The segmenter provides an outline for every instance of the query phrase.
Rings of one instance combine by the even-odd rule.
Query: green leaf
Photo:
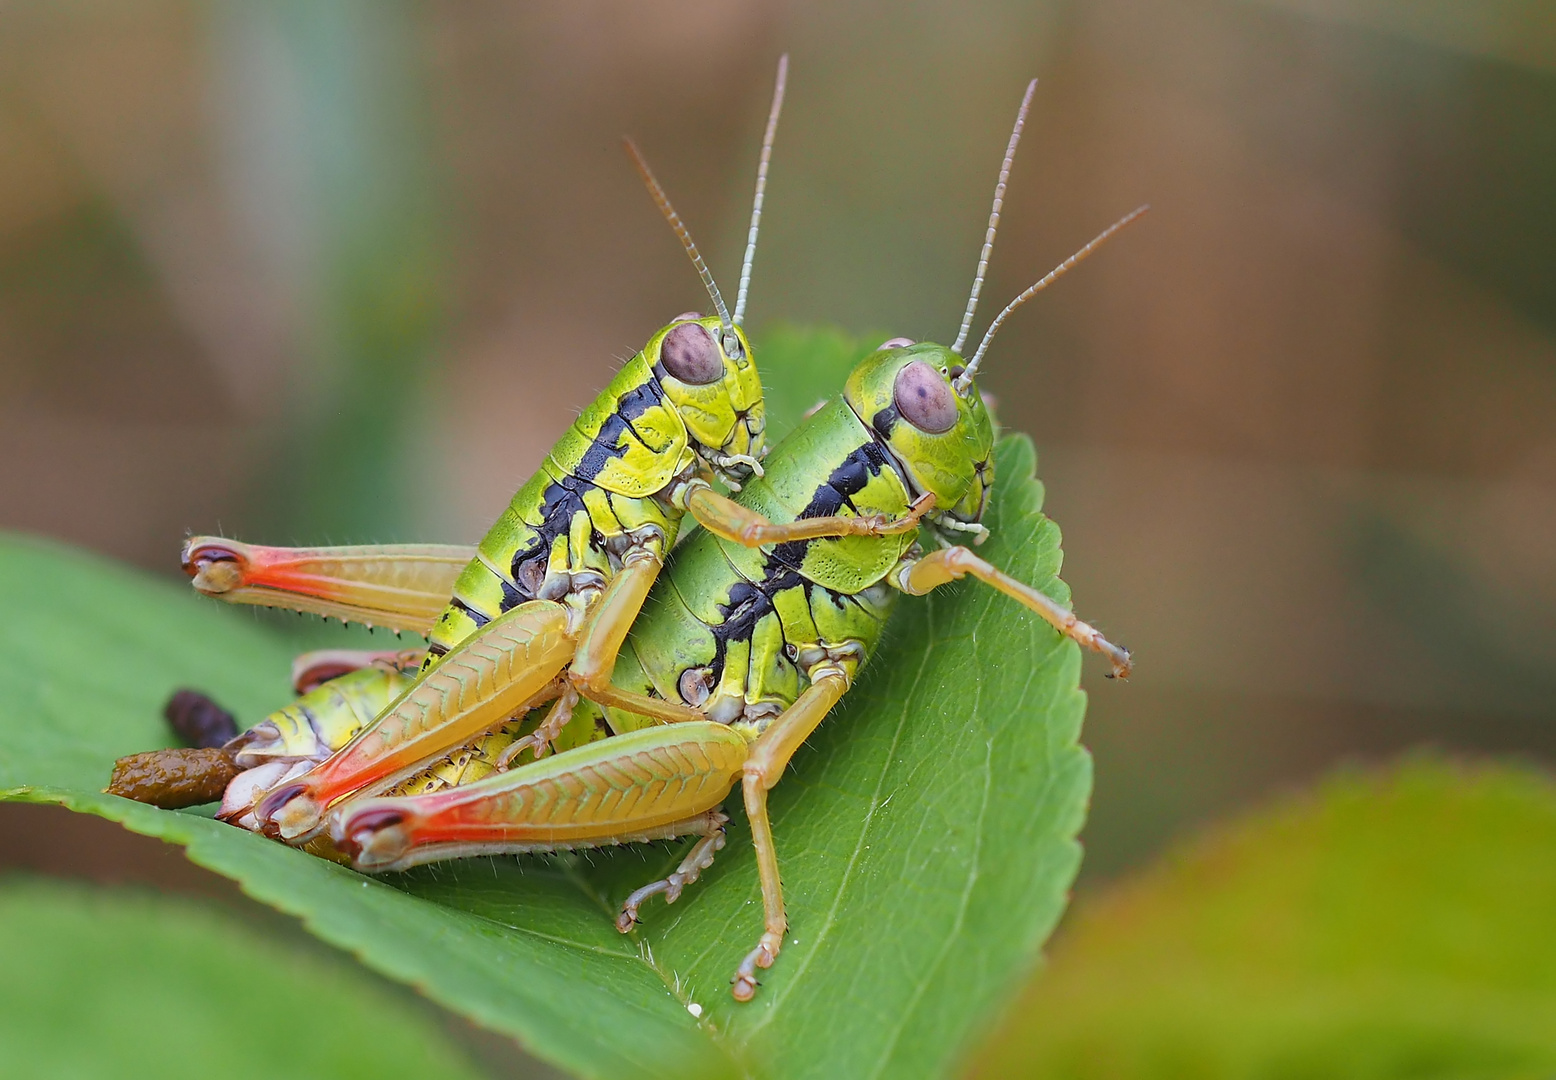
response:
[[[9,797],[62,803],[185,846],[190,859],[238,881],[250,895],[301,918],[312,932],[483,1025],[514,1036],[538,1055],[588,1077],[943,1075],[1032,963],[1062,910],[1081,855],[1076,840],[1090,786],[1090,760],[1077,742],[1084,707],[1077,650],[1011,600],[969,583],[901,604],[883,646],[854,691],[798,756],[770,800],[792,932],[753,1004],[731,1001],[728,978],[761,931],[761,903],[749,836],[739,812],[719,861],[674,907],[650,906],[642,929],[623,938],[610,921],[625,892],[672,869],[681,845],[636,846],[552,859],[473,860],[374,881],[192,813],[170,813],[97,793],[115,755],[168,743],[158,710],[173,688],[194,684],[252,720],[285,700],[286,642],[259,629],[253,619],[75,553],[12,539],[0,544],[0,603],[17,617],[3,633],[12,663],[0,672],[0,784],[31,785]],[[1063,600],[1058,529],[1043,517],[1031,443],[1019,436],[1001,442],[988,558]]]
[[[806,411],[840,391],[846,374],[872,347],[891,335],[883,333],[860,338],[835,329],[799,327],[785,323],[778,323],[765,329],[755,350],[764,380],[764,397],[769,423],[769,443],[774,445],[792,429]]]
[[[1497,1078],[1556,1076],[1556,858],[1556,783],[1547,775],[1523,768],[1456,766],[1425,757],[1383,773],[1339,773],[1313,794],[1255,815],[1163,858],[1152,870],[1077,908],[1043,976],[1035,982],[976,1075],[1141,1080],[1172,1077]]]
[[[291,1076],[362,1077],[376,1080],[470,1078],[478,1075],[430,1020],[357,972],[263,940],[239,922],[207,907],[126,889],[90,889],[43,881],[0,878],[0,955],[5,958],[5,978],[0,980],[0,1075],[15,1077],[158,1077],[164,1080]],[[306,1016],[328,1016],[328,1024],[306,1023]]]

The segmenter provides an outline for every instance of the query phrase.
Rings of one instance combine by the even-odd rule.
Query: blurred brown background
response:
[[[1137,650],[1139,676],[1125,687],[1088,668],[1097,784],[1084,881],[1115,875],[1187,828],[1352,758],[1424,744],[1549,758],[1556,746],[1556,23],[1546,3],[1388,0],[1207,0],[904,4],[213,2],[16,0],[0,11],[0,527],[57,535],[174,578],[181,536],[218,530],[268,542],[476,539],[576,410],[668,315],[702,304],[698,285],[618,148],[620,134],[636,134],[730,292],[776,56],[794,64],[753,289],[752,325],[784,320],[943,340],[954,337],[1007,131],[1026,78],[1042,79],[1012,183],[983,318],[1118,215],[1146,200],[1155,212],[1011,322],[986,368],[1005,423],[1035,437],[1079,610]],[[105,873],[92,834],[52,812],[0,809],[0,860],[82,874]]]

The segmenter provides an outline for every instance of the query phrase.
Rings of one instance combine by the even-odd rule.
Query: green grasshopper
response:
[[[918,595],[970,574],[1043,616],[1062,634],[1108,657],[1118,677],[1130,673],[1129,655],[1058,604],[955,543],[926,553],[912,535],[788,541],[755,552],[706,531],[680,547],[612,667],[619,692],[698,707],[705,718],[666,725],[628,707],[606,704],[616,736],[468,784],[421,796],[351,798],[333,809],[328,820],[332,843],[361,870],[375,874],[458,857],[577,848],[688,835],[700,837],[673,874],[631,893],[618,916],[618,929],[630,931],[645,900],[662,893],[670,903],[709,865],[724,839],[723,801],[738,782],[755,844],[764,905],[764,933],[735,971],[732,994],[742,1002],[754,996],[758,969],[772,966],[787,928],[777,857],[765,803],[795,752],[845,694],[879,640],[897,592]],[[992,479],[993,426],[957,351],[938,345],[901,343],[874,352],[850,376],[843,394],[807,420],[767,458],[766,477],[748,484],[739,501],[776,521],[850,503],[860,514],[908,514],[921,493],[933,494],[936,507],[923,524],[941,542],[980,524]]]
[[[330,807],[323,821],[334,847],[365,872],[383,872],[468,855],[555,850],[691,835],[699,837],[674,873],[629,895],[617,920],[620,930],[632,929],[642,904],[656,894],[672,902],[712,861],[724,838],[723,801],[739,782],[755,845],[764,905],[764,931],[731,980],[737,1001],[753,997],[759,971],[775,962],[787,924],[766,800],[794,753],[848,689],[879,640],[897,592],[920,595],[969,574],[1000,590],[1048,620],[1060,633],[1107,657],[1118,677],[1130,673],[1129,654],[1049,598],[979,558],[957,539],[981,537],[992,481],[993,424],[974,380],[997,330],[1011,313],[1145,211],[1143,207],[1116,223],[1011,302],[992,322],[970,361],[961,356],[989,256],[1010,164],[1032,94],[1029,86],[1005,157],[983,252],[961,331],[952,347],[893,338],[855,367],[838,397],[813,414],[766,459],[765,475],[746,484],[736,503],[752,521],[800,525],[796,533],[756,550],[712,529],[692,537],[677,550],[626,639],[620,627],[592,627],[578,639],[577,662],[613,672],[607,692],[584,687],[604,708],[615,735],[481,780],[415,796],[354,796]],[[884,534],[811,534],[804,524],[839,516],[915,522],[911,528]],[[470,648],[470,640],[450,652],[478,685],[514,658]],[[260,801],[259,819],[285,811],[299,796],[286,784]],[[928,553],[919,543],[921,529],[941,545]],[[295,829],[289,839],[306,841],[317,833]]]
[[[733,317],[679,216],[633,143],[627,144],[646,186],[693,261],[718,315],[687,313],[656,333],[572,426],[475,550],[433,545],[307,549],[266,548],[201,536],[186,544],[182,561],[200,591],[236,602],[275,605],[425,633],[431,637],[420,679],[408,688],[377,653],[358,654],[353,665],[362,669],[319,700],[296,703],[309,724],[291,723],[283,711],[249,732],[233,749],[242,765],[287,761],[297,765],[319,762],[360,729],[361,702],[384,699],[387,710],[350,752],[296,780],[307,796],[294,803],[282,831],[290,837],[315,828],[322,807],[451,745],[461,744],[541,702],[556,699],[543,724],[525,736],[510,728],[505,742],[486,740],[461,769],[503,766],[526,747],[542,757],[569,723],[583,687],[595,703],[611,699],[609,670],[574,661],[575,643],[586,634],[623,638],[688,513],[707,529],[751,545],[795,536],[870,533],[909,526],[852,518],[781,527],[760,521],[711,487],[715,477],[734,490],[760,472],[765,418],[760,383],[742,327],[771,151],[786,84],[787,57],[780,64],[763,144],[746,251]],[[465,652],[505,656],[512,679],[486,682],[477,695],[466,692],[463,661],[441,672],[443,656],[467,641]],[[692,712],[662,703],[645,707],[663,720],[688,719]],[[242,819],[249,809],[229,796],[223,815]],[[340,695],[360,706],[341,711]],[[386,739],[387,729],[416,737]]]

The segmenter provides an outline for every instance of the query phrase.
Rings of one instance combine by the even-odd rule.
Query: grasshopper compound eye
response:
[[[889,349],[906,347],[915,344],[915,340],[904,337],[894,337],[885,341],[878,347],[877,351],[883,351]]]
[[[941,374],[925,362],[916,360],[903,367],[896,377],[894,385],[894,402],[901,416],[918,429],[930,434],[941,434],[951,429],[959,417],[954,392]]]
[[[718,347],[709,331],[698,323],[686,322],[675,326],[663,339],[660,350],[660,360],[669,374],[682,382],[692,385],[706,385],[717,381],[724,376],[724,366]]]

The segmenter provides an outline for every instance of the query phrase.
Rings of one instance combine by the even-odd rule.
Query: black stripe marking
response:
[[[646,444],[631,422],[662,402],[664,397],[663,389],[656,378],[651,377],[648,381],[624,395],[618,401],[617,412],[637,439]]]
[[[621,457],[624,453],[624,447],[620,445],[621,436],[628,431],[628,423],[619,412],[609,415],[601,425],[601,429],[583,455],[573,474],[578,480],[592,481],[610,461]]]
[[[305,705],[299,704],[298,708],[315,739],[322,744],[326,741],[323,737],[318,719],[312,709]]]
[[[836,515],[844,506],[857,511],[851,498],[865,488],[870,478],[888,467],[888,459],[879,445],[872,440],[853,450],[816,490],[808,504],[797,517],[802,520]],[[811,539],[786,541],[773,548],[772,559],[795,571],[801,567]]]
[[[503,592],[499,607],[499,612],[506,612],[524,602],[523,593],[513,582],[498,576],[498,580]]]
[[[470,606],[460,598],[456,597],[451,600],[451,607],[462,612],[473,621],[478,629],[484,626],[491,621],[491,617]],[[503,608],[504,612],[509,609]]]
[[[872,419],[871,426],[883,438],[889,437],[896,423],[900,417],[900,413],[894,403],[877,412]]]
[[[803,576],[800,570],[811,540],[803,539],[777,544],[767,558],[762,581],[756,584],[741,578],[730,588],[728,602],[718,607],[722,622],[709,628],[715,640],[715,656],[711,666],[715,680],[721,679],[729,643],[751,640],[756,624],[766,615],[775,611],[773,597],[785,590],[803,588],[808,606],[817,590],[828,595],[836,604],[860,604],[856,597],[827,588]],[[816,490],[806,507],[798,516],[800,520],[834,515],[844,506],[857,510],[850,499],[867,485],[871,476],[878,475],[890,465],[885,453],[872,439],[852,451]]]
[[[664,392],[657,379],[652,377],[618,398],[615,411],[602,423],[573,473],[547,486],[542,495],[540,511],[542,521],[530,543],[515,553],[510,565],[508,579],[502,579],[503,593],[500,610],[505,612],[535,597],[525,579],[543,579],[543,573],[525,575],[520,567],[536,558],[548,560],[555,541],[568,533],[577,514],[588,513],[583,494],[595,486],[592,482],[610,461],[622,457],[626,450],[622,437],[628,435],[644,443],[630,422],[664,401]],[[590,545],[603,551],[604,538],[599,529],[591,529]]]

